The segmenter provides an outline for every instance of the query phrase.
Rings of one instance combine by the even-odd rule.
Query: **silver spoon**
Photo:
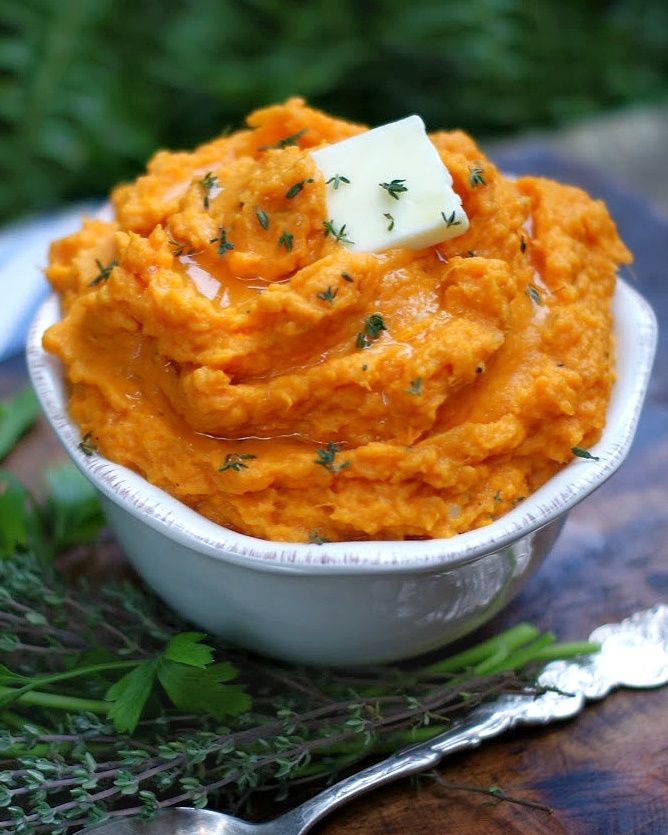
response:
[[[163,811],[151,822],[115,819],[83,831],[97,835],[300,835],[328,813],[354,797],[398,778],[419,772],[438,763],[443,756],[467,748],[476,747],[483,741],[518,725],[546,724],[553,720],[569,718],[581,711],[588,699],[601,699],[616,687],[651,688],[668,683],[668,605],[660,605],[637,613],[618,624],[602,625],[591,634],[590,640],[601,644],[601,652],[569,661],[555,661],[546,666],[538,681],[540,686],[554,688],[536,697],[529,695],[505,695],[474,710],[464,722],[426,742],[411,746],[341,781],[278,818],[261,824],[252,824],[227,814],[205,810],[178,808]]]

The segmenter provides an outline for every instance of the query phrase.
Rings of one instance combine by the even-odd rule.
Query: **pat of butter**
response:
[[[459,196],[452,188],[452,177],[426,133],[424,123],[419,116],[413,115],[311,152],[311,156],[327,182],[327,205],[331,233],[353,251],[376,252],[397,247],[419,249],[465,233],[470,225]]]

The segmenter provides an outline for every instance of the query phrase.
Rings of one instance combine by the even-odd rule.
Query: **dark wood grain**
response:
[[[449,759],[438,768],[442,781],[484,787],[496,784],[512,795],[549,805],[551,814],[460,790],[449,790],[426,777],[417,786],[406,780],[350,804],[320,825],[319,835],[373,835],[455,833],[466,835],[521,833],[525,835],[564,833],[665,835],[668,831],[668,688],[651,692],[617,692],[565,724],[515,733],[487,744],[477,751]],[[483,631],[480,636],[525,619],[556,631],[562,639],[583,637],[601,623],[619,620],[637,609],[668,600],[668,343],[663,332],[648,400],[633,450],[621,471],[572,513],[560,540],[548,560],[515,601]],[[635,285],[652,303],[664,330],[668,319],[668,222],[638,199],[617,189],[602,175],[558,159],[537,146],[520,146],[500,161],[508,171],[542,173],[582,185],[608,202],[625,239],[636,255]],[[42,422],[9,458],[10,467],[36,485],[44,463],[61,455],[56,441]],[[0,395],[16,388],[25,373],[20,360],[0,366]]]

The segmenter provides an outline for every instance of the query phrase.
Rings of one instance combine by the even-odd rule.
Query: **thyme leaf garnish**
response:
[[[446,216],[445,212],[441,211],[441,216],[443,220],[446,224],[446,227],[449,228],[453,226],[461,225],[461,221],[456,219],[456,213],[454,209],[449,216]]]
[[[294,238],[293,234],[287,231],[283,231],[281,235],[278,240],[277,245],[279,247],[283,246],[286,250],[286,251],[291,252],[293,248],[293,242]]]
[[[270,224],[268,214],[262,209],[256,206],[255,213],[257,218],[259,222],[263,229],[267,230]]]
[[[336,174],[328,179],[326,182],[327,185],[332,184],[334,190],[338,190],[340,183],[350,184],[350,180],[346,177],[342,175]]]
[[[280,139],[274,143],[260,146],[258,150],[283,149],[289,146],[298,145],[298,140],[307,132],[307,128],[303,128],[295,133]]]
[[[226,251],[234,249],[234,244],[227,239],[227,234],[225,229],[222,225],[219,228],[219,235],[209,241],[212,243],[219,242],[218,250],[218,254],[224,255]]]
[[[587,460],[594,461],[599,461],[600,458],[591,454],[588,450],[576,446],[576,447],[571,448],[571,452],[577,457]]]
[[[192,255],[195,253],[195,249],[191,247],[188,242],[181,242],[170,238],[168,242],[173,249],[173,253],[175,257],[179,257],[183,255]]]
[[[422,379],[420,375],[415,379],[410,381],[409,387],[405,389],[406,393],[418,396],[422,396]]]
[[[336,231],[333,220],[328,220],[323,223],[325,229],[324,233],[325,237],[331,234],[335,239],[337,243],[344,243],[353,244],[354,242],[347,237],[345,232],[346,228],[346,224],[343,224],[338,232]]]
[[[325,537],[320,535],[319,529],[312,529],[308,535],[308,541],[313,544],[322,545],[331,541],[331,540]]]
[[[326,290],[319,292],[316,294],[319,299],[333,303],[334,300],[338,292],[338,288],[333,289],[331,286],[328,286]]]
[[[209,210],[211,191],[218,186],[218,178],[210,170],[200,181],[204,192],[203,203],[205,210]]]
[[[301,192],[305,185],[305,184],[314,182],[313,178],[309,178],[302,180],[295,183],[288,189],[285,195],[286,199],[291,199]]]
[[[399,194],[409,191],[407,187],[403,185],[406,181],[405,177],[404,179],[394,179],[389,182],[378,183],[380,187],[386,190],[389,195],[395,200],[399,200]]]
[[[469,173],[469,181],[470,185],[474,188],[480,185],[485,185],[486,181],[484,175],[484,169],[477,165],[471,167]]]
[[[526,250],[527,246],[525,238],[522,235],[520,245],[520,250],[523,254]]]
[[[351,461],[347,460],[339,464],[335,464],[335,456],[341,450],[343,445],[340,443],[329,441],[325,447],[317,449],[315,463],[320,465],[327,469],[332,473],[336,473],[350,466]]]
[[[81,441],[78,445],[79,450],[86,456],[90,457],[98,452],[98,448],[92,439],[92,432],[88,431],[83,437]]]
[[[350,283],[354,283],[354,279],[347,271],[346,273],[345,271],[341,273],[342,278],[346,281]]]
[[[383,213],[383,216],[389,221],[386,232],[387,231],[391,231],[394,229],[395,223],[394,219],[391,213]]]
[[[364,330],[357,334],[356,345],[357,349],[364,349],[369,347],[372,341],[378,338],[381,332],[387,329],[382,315],[378,313],[373,313],[365,319]]]
[[[527,288],[527,293],[531,300],[538,305],[542,305],[542,298],[540,293],[534,285],[530,284]]]
[[[255,454],[249,453],[230,453],[226,455],[225,461],[218,469],[219,473],[230,469],[238,472],[242,469],[247,469],[248,465],[243,462],[258,458]]]
[[[94,286],[109,278],[111,272],[118,264],[116,259],[111,260],[107,266],[103,265],[101,261],[96,258],[95,262],[99,270],[98,274],[90,281],[88,286]]]

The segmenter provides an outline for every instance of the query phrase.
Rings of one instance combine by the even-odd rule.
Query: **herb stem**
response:
[[[508,653],[536,638],[539,633],[536,628],[526,623],[521,623],[496,636],[481,642],[463,651],[421,669],[420,672],[426,674],[456,673],[474,667],[497,653],[502,646]]]
[[[56,693],[49,693],[33,689],[22,692],[13,688],[0,685],[0,699],[8,703],[16,703],[74,712],[81,711],[86,711],[99,714],[107,714],[110,704],[100,700],[80,698]]]

